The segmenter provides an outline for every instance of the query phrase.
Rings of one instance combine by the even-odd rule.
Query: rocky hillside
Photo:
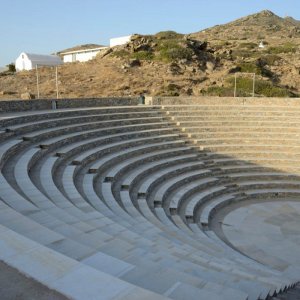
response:
[[[195,33],[184,35],[171,31],[161,32],[154,35],[134,35],[128,44],[103,51],[94,60],[84,63],[71,63],[59,67],[59,87],[60,97],[85,97],[137,95],[141,93],[149,95],[210,95],[229,96],[233,95],[234,75],[238,72],[237,93],[241,96],[250,96],[252,92],[252,75],[241,76],[240,73],[256,73],[256,83],[255,92],[257,96],[268,96],[291,97],[297,96],[300,92],[300,49],[300,22],[290,17],[282,18],[269,11],[262,12],[242,18],[228,24],[217,26]],[[0,98],[19,98],[22,93],[27,92],[36,95],[36,82],[35,71],[14,74],[8,73],[0,73]],[[48,68],[44,68],[40,70],[40,92],[42,98],[55,97],[55,84],[54,71]],[[259,48],[260,42],[265,47]]]
[[[211,28],[192,34],[190,35],[198,39],[209,38],[216,41],[227,40],[251,40],[253,41],[266,40],[271,43],[280,39],[288,40],[291,39],[300,38],[300,22],[290,17],[282,18],[267,10],[262,11],[262,12],[245,17],[242,18],[224,25],[217,25]]]

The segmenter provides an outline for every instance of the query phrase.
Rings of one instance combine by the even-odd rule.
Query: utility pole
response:
[[[257,74],[253,73],[253,97],[255,97],[255,85],[256,75]]]
[[[237,87],[237,73],[235,73],[235,77],[234,88],[234,99],[236,97]]]
[[[58,68],[56,65],[56,73],[55,71],[56,75],[56,88],[57,100],[59,97],[58,82]]]
[[[39,78],[38,69],[38,65],[36,65],[36,73],[37,87],[37,98],[39,99],[40,98],[39,83]]]

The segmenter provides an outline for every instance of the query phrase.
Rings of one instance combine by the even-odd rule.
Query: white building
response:
[[[133,35],[128,35],[130,36],[126,36],[114,38],[110,39],[110,47],[112,47],[125,44],[130,41],[130,40],[132,36]]]
[[[82,49],[70,51],[65,51],[59,52],[59,55],[63,58],[63,62],[65,63],[72,62],[76,62],[76,61],[80,62],[84,62],[92,59],[101,51],[107,49],[107,47],[103,46],[100,47],[87,49]]]
[[[60,57],[55,55],[49,55],[31,54],[23,52],[22,52],[15,62],[15,66],[17,71],[27,70],[31,70],[35,68],[37,67],[35,66],[56,66],[62,64],[62,61]]]
[[[265,47],[264,43],[263,42],[262,40],[259,45],[260,50],[261,49],[264,49]]]

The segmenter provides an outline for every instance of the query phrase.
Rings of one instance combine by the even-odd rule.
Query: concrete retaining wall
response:
[[[9,100],[0,101],[0,112],[11,112],[35,110],[48,110],[53,108],[55,104],[57,109],[70,108],[79,108],[103,106],[125,106],[136,105],[140,102],[138,98],[116,98],[112,97],[110,98],[98,98],[76,99],[65,99],[53,100],[49,99],[29,100]],[[151,105],[186,105],[190,104],[197,105],[255,105],[267,106],[269,105],[282,106],[300,106],[300,98],[244,98],[222,97],[146,97],[146,104]]]
[[[269,106],[267,105],[284,106],[300,106],[300,98],[269,98],[265,97],[257,98],[244,97],[246,98],[238,97],[240,98],[228,97],[152,97],[152,105],[186,105],[190,104],[197,105],[253,105]],[[146,99],[149,101],[150,103],[150,99]]]
[[[40,110],[48,110],[53,108],[53,104],[57,109],[70,108],[78,108],[103,106],[136,105],[138,104],[138,98],[88,98],[86,99],[65,99],[53,100],[49,99],[29,100],[22,100],[0,101],[0,112],[15,112],[19,111]]]

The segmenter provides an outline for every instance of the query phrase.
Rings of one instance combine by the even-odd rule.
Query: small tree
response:
[[[11,64],[7,65],[9,73],[10,72],[16,72],[15,64],[13,63],[9,63]]]

